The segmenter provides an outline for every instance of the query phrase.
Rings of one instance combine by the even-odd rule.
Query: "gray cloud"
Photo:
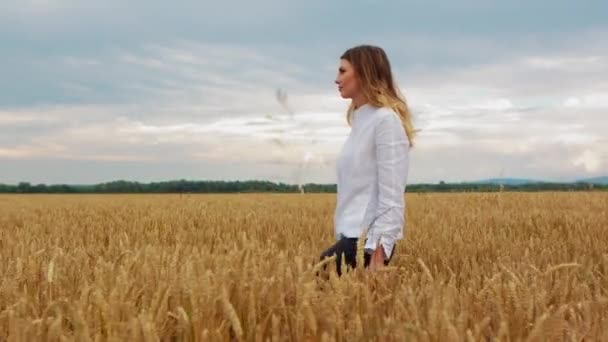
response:
[[[608,30],[604,16],[606,4],[598,2],[575,4],[565,1],[532,3],[522,2],[488,4],[477,0],[439,6],[420,1],[375,3],[362,1],[346,4],[315,1],[296,5],[272,0],[243,4],[186,1],[177,6],[151,2],[109,2],[90,4],[65,0],[5,2],[0,5],[0,74],[0,160],[3,164],[0,182],[16,182],[24,178],[63,182],[91,182],[113,178],[211,178],[215,177],[258,178],[293,181],[302,165],[308,165],[304,181],[334,181],[333,159],[348,132],[344,116],[347,103],[338,97],[332,84],[339,54],[350,45],[366,42],[382,44],[389,53],[399,81],[413,109],[417,127],[422,129],[416,149],[412,151],[411,181],[464,180],[496,176],[504,168],[509,176],[565,179],[605,173],[608,157],[604,133],[608,128],[602,116],[608,106],[608,47],[602,38]],[[38,175],[25,167],[48,165],[50,170],[73,167],[88,176],[79,176],[77,171]],[[276,100],[274,93],[279,87],[287,90],[289,104],[296,114],[292,119]]]
[[[444,1],[386,1],[381,4],[371,1],[339,1],[329,2],[314,0],[305,3],[270,0],[262,0],[254,2],[181,1],[178,5],[166,2],[137,0],[126,3],[116,0],[94,3],[85,3],[78,1],[61,0],[57,1],[7,1],[0,5],[0,12],[3,20],[12,32],[29,32],[33,41],[40,37],[48,39],[59,34],[63,40],[69,39],[86,41],[86,36],[91,36],[109,41],[112,37],[124,41],[137,41],[178,36],[193,39],[245,42],[282,41],[289,38],[310,42],[326,39],[330,41],[347,36],[372,36],[397,31],[440,33],[480,34],[510,36],[533,33],[562,33],[589,27],[606,26],[605,17],[608,7],[603,1],[587,1],[579,4],[564,0],[552,1],[526,1],[494,2],[471,0],[448,3]],[[371,25],[351,25],[358,22],[368,23]],[[109,34],[110,29],[121,34]]]

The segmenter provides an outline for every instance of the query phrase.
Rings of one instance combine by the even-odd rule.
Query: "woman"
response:
[[[386,54],[381,47],[362,45],[347,50],[341,57],[338,74],[335,81],[342,97],[352,99],[347,114],[347,121],[351,128],[350,134],[343,146],[337,161],[337,204],[334,217],[334,226],[337,242],[321,254],[321,260],[336,254],[337,273],[341,275],[342,255],[346,266],[356,267],[357,242],[360,237],[365,237],[364,254],[365,266],[372,270],[388,264],[393,256],[396,241],[403,238],[405,201],[404,194],[408,172],[409,148],[413,145],[414,131],[409,110],[405,101],[394,83],[390,64]]]

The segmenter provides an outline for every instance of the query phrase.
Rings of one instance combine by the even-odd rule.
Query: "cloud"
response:
[[[10,144],[1,151],[0,157],[10,159],[53,158],[72,160],[91,160],[175,162],[185,161],[196,162],[241,162],[248,161],[253,164],[270,163],[279,163],[291,168],[299,166],[304,156],[309,155],[313,163],[325,164],[334,157],[339,143],[348,133],[344,124],[339,125],[343,120],[343,116],[335,113],[299,113],[294,115],[278,115],[267,117],[257,117],[246,116],[212,121],[186,122],[178,120],[172,123],[148,123],[124,117],[83,122],[76,125],[57,126],[30,139],[26,144]],[[87,112],[81,109],[78,115],[86,115]],[[49,145],[57,148],[48,149]]]
[[[588,172],[595,172],[599,170],[602,164],[602,158],[597,152],[589,150],[584,150],[580,156],[573,160],[573,164],[576,166],[581,166]]]
[[[588,68],[602,65],[603,58],[599,56],[588,56],[586,57],[559,57],[555,58],[539,57],[530,57],[526,58],[522,61],[524,65],[532,69],[567,71],[583,71]]]
[[[318,93],[299,76],[308,72],[305,68],[284,60],[275,58],[255,49],[227,44],[208,44],[186,41],[168,45],[149,45],[103,53],[93,58],[86,56],[56,56],[49,62],[48,69],[57,66],[68,81],[58,80],[61,87],[70,91],[73,97],[54,105],[44,104],[15,109],[10,107],[1,112],[0,119],[8,133],[19,122],[42,124],[46,117],[59,124],[28,138],[27,142],[8,142],[2,157],[16,159],[49,157],[73,160],[121,160],[144,161],[180,160],[195,161],[249,161],[257,164],[267,162],[298,165],[305,155],[314,153],[323,162],[327,151],[337,150],[336,146],[328,149],[327,144],[336,144],[348,134],[344,116],[345,102],[336,100],[336,95]],[[295,115],[289,116],[274,97],[278,85],[288,88],[289,105],[296,109]],[[46,154],[38,146],[45,143],[63,146],[63,150],[51,150]],[[111,81],[114,88],[106,87]]]
[[[48,122],[52,122],[59,121],[54,117],[43,117],[33,116],[25,114],[26,115],[20,114],[12,114],[0,112],[0,127],[9,125],[14,126],[25,124],[35,124],[33,123],[39,124]]]
[[[603,93],[595,93],[587,94],[580,96],[575,96],[569,97],[564,101],[563,106],[570,108],[589,108],[591,109],[608,108],[608,90]]]
[[[0,83],[0,157],[4,164],[18,165],[55,160],[85,168],[100,162],[126,172],[120,165],[130,165],[144,176],[154,174],[139,165],[170,165],[192,171],[195,164],[222,175],[220,165],[239,165],[241,175],[294,176],[299,165],[308,164],[307,176],[334,181],[332,161],[348,133],[345,117],[347,102],[337,96],[333,82],[338,58],[345,48],[358,43],[377,43],[386,48],[414,115],[415,126],[421,130],[417,146],[412,152],[411,181],[484,178],[506,167],[511,176],[544,175],[563,178],[602,173],[607,155],[605,110],[608,105],[608,45],[603,41],[607,31],[602,3],[576,7],[568,2],[491,4],[470,0],[440,7],[420,2],[401,3],[391,2],[380,5],[367,2],[344,4],[315,1],[295,5],[272,0],[243,4],[184,1],[178,6],[152,2],[108,2],[89,4],[69,0],[55,1],[23,1],[0,4],[0,72],[7,81]],[[338,25],[330,14],[351,20],[382,23],[377,25]],[[293,116],[276,100],[276,89],[285,89]],[[7,167],[13,180],[26,173]],[[409,22],[405,33],[402,22]]]
[[[106,60],[71,56],[62,60],[68,68],[78,68],[83,80],[105,65],[113,65],[115,75],[124,75],[126,80],[119,83],[124,101],[84,105],[70,104],[1,111],[0,123],[9,129],[17,125],[50,123],[54,125],[32,137],[29,144],[22,142],[4,146],[1,157],[14,160],[49,157],[70,160],[169,162],[183,161],[224,163],[247,162],[257,166],[266,163],[283,165],[293,171],[307,159],[312,160],[312,168],[329,166],[349,131],[343,114],[347,104],[332,92],[320,93],[316,84],[303,81],[298,75],[305,72],[305,68],[275,61],[256,50],[220,45],[213,48],[189,41],[169,46],[148,46],[117,52]],[[564,91],[557,85],[547,84],[541,96],[530,96],[526,75],[530,70],[524,57],[498,63],[436,71],[426,70],[426,80],[412,79],[416,87],[405,88],[420,134],[411,167],[448,172],[442,164],[450,153],[488,161],[489,165],[473,170],[467,167],[474,161],[455,161],[450,177],[461,180],[506,167],[519,176],[556,166],[544,159],[567,149],[572,167],[558,166],[564,174],[601,172],[603,133],[608,128],[603,119],[603,88],[590,85],[580,90],[589,91],[586,95],[563,97]],[[272,83],[273,79],[280,79],[294,90],[288,93],[289,105],[296,110],[292,117],[277,101]],[[577,82],[568,69],[553,69],[551,77]],[[433,172],[422,174],[412,172],[413,180],[422,181],[440,177]],[[602,59],[594,59],[592,71],[602,74],[605,70]],[[505,165],[502,159],[523,161],[518,165]],[[574,109],[585,111],[576,116],[570,112]],[[547,56],[546,60],[564,60],[564,58]],[[501,81],[487,84],[489,78]],[[534,80],[541,84],[541,73]],[[589,153],[601,161],[594,162]],[[426,155],[444,157],[428,159]],[[213,51],[211,59],[205,51]],[[52,150],[41,146],[56,146]],[[465,71],[471,71],[464,80]]]
[[[529,58],[524,56],[494,63],[450,69],[435,73],[430,70],[415,75],[407,81],[417,86],[407,89],[417,125],[421,130],[412,164],[425,171],[419,174],[413,166],[411,179],[431,181],[441,179],[452,181],[468,180],[503,176],[566,180],[605,174],[604,161],[608,156],[608,143],[604,132],[608,131],[608,123],[605,119],[605,82],[601,82],[608,77],[608,60],[594,57],[581,50],[576,54],[571,51],[539,57],[544,61],[556,61],[547,72],[547,66],[529,65]],[[585,68],[570,69],[568,63],[587,61]]]

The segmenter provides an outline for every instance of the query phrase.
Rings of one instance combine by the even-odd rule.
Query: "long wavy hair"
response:
[[[350,62],[353,66],[363,92],[369,104],[378,107],[386,107],[392,109],[400,118],[404,127],[410,146],[414,146],[414,141],[415,131],[412,123],[411,114],[404,96],[400,92],[398,86],[395,84],[389,60],[384,50],[380,47],[369,45],[359,45],[347,50],[342,54],[341,58]],[[350,126],[352,115],[356,108],[352,101],[347,112],[347,121]]]

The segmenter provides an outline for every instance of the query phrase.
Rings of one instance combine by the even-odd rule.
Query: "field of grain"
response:
[[[608,340],[608,193],[573,193],[406,194],[407,218],[406,238],[399,243],[391,266],[373,274],[359,269],[340,278],[330,275],[328,280],[316,274],[319,253],[333,242],[332,218],[336,195],[324,194],[142,195],[0,195],[0,341],[139,341],[221,341],[228,340],[265,341],[464,341],[468,340],[523,341],[575,341]]]

